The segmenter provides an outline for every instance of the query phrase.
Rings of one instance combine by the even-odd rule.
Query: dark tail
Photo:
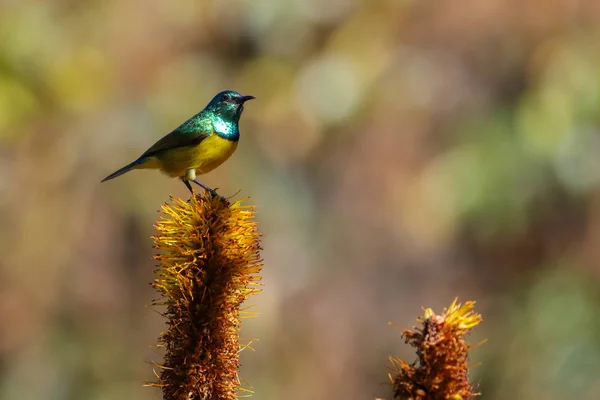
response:
[[[140,158],[127,165],[106,177],[100,182],[104,182],[113,179],[122,175],[128,172],[133,169],[137,166],[144,163],[145,159],[141,158]]]

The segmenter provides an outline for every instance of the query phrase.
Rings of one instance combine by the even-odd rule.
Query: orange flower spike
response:
[[[413,331],[405,330],[403,336],[406,342],[417,349],[418,359],[412,366],[397,358],[390,358],[393,366],[390,378],[394,386],[394,399],[413,400],[439,399],[458,400],[465,400],[472,399],[479,395],[474,390],[468,376],[468,352],[472,347],[466,344],[464,337],[474,327],[482,321],[482,317],[473,311],[475,302],[469,301],[462,305],[455,299],[449,307],[440,315],[436,315],[431,309],[424,309],[424,316],[418,318],[418,322],[423,326],[419,328],[415,327]]]
[[[240,306],[247,297],[260,291],[260,273],[262,266],[260,240],[252,206],[241,206],[240,202],[230,203],[219,197],[195,197],[189,203],[181,199],[172,199],[172,203],[163,205],[161,209],[163,215],[156,224],[155,246],[161,253],[155,257],[159,262],[152,285],[161,295],[152,305],[166,305],[166,310],[163,314],[168,320],[168,329],[159,337],[159,346],[166,349],[165,360],[161,365],[156,364],[161,370],[158,382],[149,385],[161,387],[164,400],[217,399],[236,399],[238,391],[248,393],[247,389],[241,388],[237,372],[239,367],[239,351],[249,345],[239,342]]]

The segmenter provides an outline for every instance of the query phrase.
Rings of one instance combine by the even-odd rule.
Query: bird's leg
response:
[[[186,171],[185,176],[181,178],[182,180],[185,184],[192,194],[193,198],[195,195],[195,193],[190,183],[188,182],[191,180],[195,180],[196,176],[195,169],[190,169]]]
[[[218,196],[222,198],[223,200],[227,200],[223,197],[218,195],[216,191],[214,189],[210,188],[202,183],[196,179],[196,171],[195,169],[191,169],[186,171],[185,181],[189,181],[193,182],[196,184],[200,186],[206,191],[210,193],[213,197],[217,197]],[[187,183],[189,186],[189,182]]]
[[[190,203],[192,199],[195,195],[195,193],[192,187],[189,182],[189,181],[182,177],[181,180],[184,183],[191,193],[192,198],[191,196],[190,199],[186,202]]]
[[[193,189],[191,185],[188,180],[187,180],[183,178],[181,178],[182,182],[184,183],[191,193],[193,195],[195,194]]]
[[[216,197],[218,196],[223,198],[222,196],[218,195],[218,193],[213,189],[207,186],[196,179],[195,178],[192,182],[202,187],[203,189],[211,194],[211,196]]]

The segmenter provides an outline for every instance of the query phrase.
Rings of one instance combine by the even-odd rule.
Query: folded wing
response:
[[[190,121],[188,121],[176,129],[159,140],[146,151],[142,154],[140,158],[150,157],[164,151],[180,147],[193,146],[197,145],[212,134],[213,129],[202,129],[198,127]]]

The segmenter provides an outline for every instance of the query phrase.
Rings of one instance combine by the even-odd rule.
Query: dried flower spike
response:
[[[447,310],[440,315],[436,315],[431,309],[426,309],[423,317],[417,318],[422,327],[404,331],[403,336],[406,342],[417,349],[418,360],[411,365],[397,358],[390,357],[393,367],[390,377],[394,388],[394,399],[399,400],[464,400],[471,399],[479,395],[474,390],[468,376],[468,352],[472,347],[466,344],[464,337],[471,329],[482,321],[482,317],[473,311],[475,302],[469,301],[462,305],[455,299]]]
[[[157,233],[154,237],[156,248],[161,252],[155,257],[159,262],[152,285],[160,292],[160,299],[153,301],[153,306],[167,306],[163,315],[168,319],[168,330],[160,335],[160,346],[167,349],[158,382],[149,385],[161,387],[164,400],[235,399],[240,386],[238,375],[239,362],[238,353],[244,346],[239,344],[240,314],[240,305],[249,296],[259,291],[260,272],[262,268],[259,237],[252,206],[242,206],[239,201],[231,204],[219,197],[210,196],[206,198],[196,197],[187,202],[178,198],[172,199],[172,203],[161,206],[163,215],[155,225]]]

